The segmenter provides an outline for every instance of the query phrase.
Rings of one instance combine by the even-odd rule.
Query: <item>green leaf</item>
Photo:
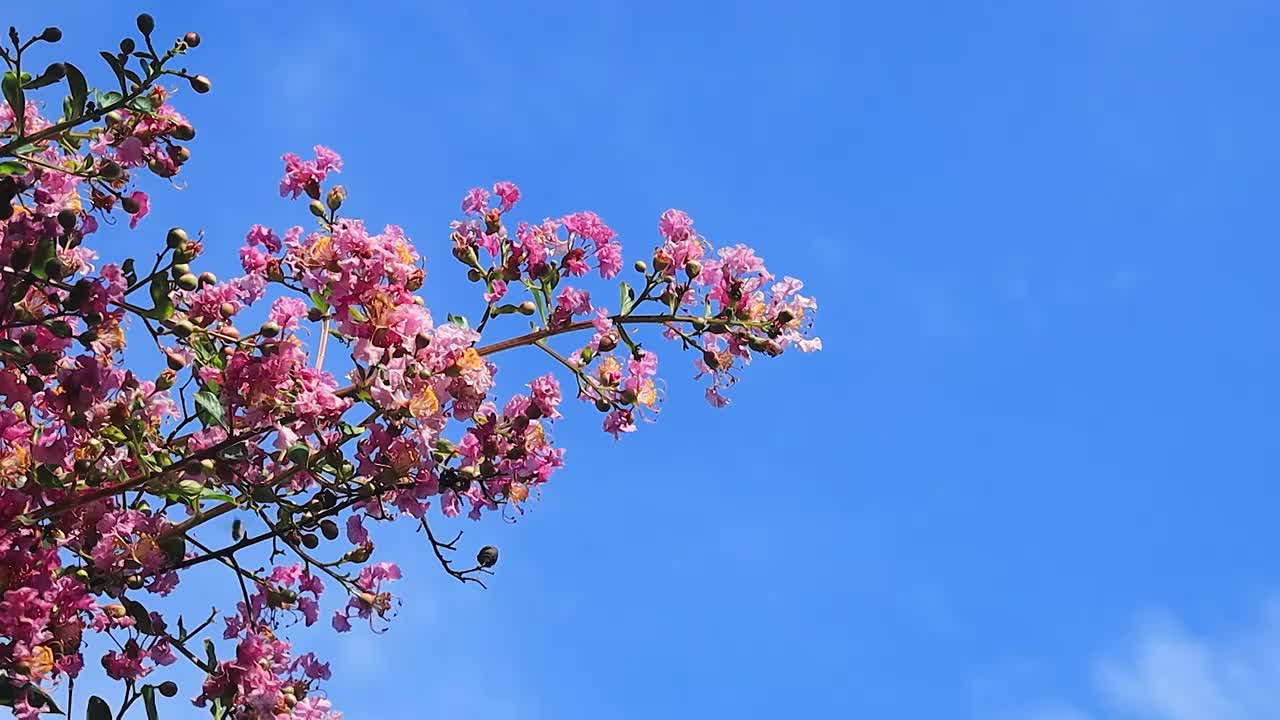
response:
[[[149,290],[151,298],[155,306],[147,315],[158,320],[167,320],[172,316],[175,310],[169,291],[168,281],[162,273],[157,273],[152,279]]]
[[[101,51],[99,55],[110,65],[112,70],[116,76],[122,93],[127,90],[125,69],[118,58],[114,55],[105,51]]]
[[[458,315],[448,314],[447,317],[448,322],[460,328],[465,329],[469,329],[469,323],[466,317]]]
[[[310,298],[315,306],[317,308],[323,312],[328,312],[330,305],[327,300],[327,290],[325,294],[315,291],[309,293]]]
[[[208,669],[211,670],[217,666],[217,659],[215,646],[211,639],[205,638],[203,643],[206,654]]]
[[[25,96],[20,78],[12,72],[6,72],[0,82],[0,89],[5,100],[14,111],[15,116],[16,136],[21,137],[24,133],[25,111]]]
[[[29,172],[29,168],[23,163],[17,160],[10,159],[8,160],[0,161],[0,176],[24,176]]]
[[[135,266],[135,260],[132,258],[128,258],[121,264],[121,270],[125,275],[128,282],[131,286],[137,283],[137,278]]]
[[[107,425],[99,431],[101,436],[116,443],[124,442],[127,438],[127,437],[121,428],[113,425]]]
[[[86,80],[82,72],[74,65],[66,63],[66,78],[70,92],[67,103],[64,107],[68,121],[79,117],[83,114],[88,95],[88,88]]]
[[[31,265],[30,272],[36,277],[40,279],[44,279],[48,278],[46,269],[49,262],[56,257],[56,248],[54,239],[50,237],[46,237],[41,239],[38,243]]]
[[[155,105],[151,98],[145,95],[140,95],[129,102],[127,107],[131,110],[147,114],[152,113],[155,109]],[[139,79],[138,84],[142,84]]]
[[[104,108],[119,102],[125,97],[121,93],[114,91],[109,91],[104,93],[100,91],[97,95],[97,99],[96,103],[99,108]]]
[[[142,695],[144,702],[146,715],[149,720],[159,720],[158,709],[156,705],[155,692],[155,686],[151,685],[144,685],[142,689]]]
[[[24,89],[38,89],[53,84],[61,79],[61,76],[57,75],[53,72],[53,67],[52,65],[38,76],[32,79],[24,80],[23,85]]]
[[[195,395],[195,401],[197,416],[207,426],[217,425],[227,428],[223,407],[218,396],[208,389],[203,389]]]
[[[41,713],[56,714],[61,715],[65,714],[48,694],[35,684],[31,684],[15,687],[4,682],[0,687],[0,706],[11,708],[19,697],[24,696],[29,704],[34,707],[42,708]]]
[[[223,492],[207,488],[200,494],[200,499],[205,500],[212,500],[222,502],[234,502],[235,498],[231,495]]]
[[[21,355],[23,350],[20,344],[7,338],[0,338],[0,353],[12,355]]]
[[[95,695],[90,697],[87,706],[87,720],[112,720],[113,716],[110,707],[105,700]]]
[[[136,629],[140,632],[149,635],[156,634],[148,611],[138,602],[128,598],[121,598],[121,603],[125,608],[127,613],[135,622]]]
[[[634,293],[629,283],[623,280],[619,285],[620,295],[620,300],[619,305],[621,314],[625,314],[630,311],[634,297]]]
[[[171,564],[175,565],[181,562],[185,559],[185,540],[180,534],[167,537],[159,543],[159,547]]]

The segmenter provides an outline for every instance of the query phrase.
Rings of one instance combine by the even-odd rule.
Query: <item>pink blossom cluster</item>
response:
[[[575,212],[535,222],[509,220],[523,193],[510,181],[468,191],[449,231],[450,252],[480,290],[475,315],[433,315],[419,294],[426,280],[423,257],[399,225],[373,229],[345,212],[347,189],[327,184],[344,166],[338,153],[319,145],[310,159],[286,153],[279,193],[305,202],[310,227],[250,226],[238,255],[243,273],[225,280],[193,268],[208,248],[201,236],[170,228],[154,261],[102,262],[89,241],[110,225],[144,227],[152,198],[138,185],[144,171],[166,181],[182,171],[194,132],[159,79],[177,77],[204,93],[208,80],[155,68],[200,43],[189,33],[164,56],[151,54],[134,89],[123,74],[122,93],[93,95],[105,111],[46,120],[40,103],[26,102],[22,117],[0,106],[0,285],[0,471],[0,678],[19,718],[34,718],[53,701],[51,693],[92,659],[125,687],[125,705],[177,690],[161,678],[174,662],[190,662],[206,676],[194,704],[240,718],[338,719],[323,690],[331,668],[311,653],[296,653],[290,635],[317,624],[344,632],[366,625],[379,632],[394,615],[399,566],[377,554],[371,527],[398,520],[415,525],[448,575],[481,584],[497,562],[497,548],[482,547],[473,563],[458,561],[459,542],[432,529],[459,516],[517,518],[566,462],[552,434],[570,392],[603,415],[602,429],[617,438],[655,417],[665,392],[654,347],[663,337],[690,353],[711,404],[726,404],[725,390],[752,359],[821,348],[810,330],[817,307],[797,279],[774,276],[750,247],[712,245],[679,209],[661,214],[657,238],[624,282],[624,252],[618,233],[592,211]],[[189,567],[220,567],[235,609],[215,628],[145,606],[176,591]],[[541,352],[546,364],[498,392],[499,356],[518,347]],[[126,326],[162,359],[164,369],[144,374],[126,365]],[[211,530],[218,518],[232,518],[232,536]]]

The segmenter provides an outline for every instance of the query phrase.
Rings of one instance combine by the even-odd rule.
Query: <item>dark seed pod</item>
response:
[[[339,533],[338,524],[331,519],[325,519],[320,524],[320,531],[325,538],[332,541],[338,537]]]
[[[139,30],[141,32],[145,35],[149,35],[154,30],[155,24],[154,18],[150,14],[142,13],[137,16],[136,23]]]
[[[480,567],[487,568],[493,567],[497,563],[499,555],[499,551],[497,547],[492,545],[486,545],[480,549],[477,555],[477,562]]]
[[[123,38],[120,43],[119,46],[121,53],[127,55],[133,52],[136,48],[136,43],[130,38]]]
[[[63,35],[62,31],[56,26],[45,27],[40,36],[40,39],[49,43],[54,43],[58,42],[62,39]]]
[[[301,541],[304,546],[309,549],[315,549],[319,544],[319,538],[314,534],[308,533],[303,535]]]
[[[165,681],[158,686],[157,688],[161,695],[171,698],[176,696],[178,691],[178,687],[176,683],[172,681]]]

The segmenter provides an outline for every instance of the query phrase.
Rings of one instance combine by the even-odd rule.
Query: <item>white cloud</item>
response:
[[[1002,720],[1271,720],[1280,717],[1280,599],[1266,604],[1256,620],[1218,634],[1195,632],[1165,612],[1141,619],[1134,633],[1120,644],[1120,649],[1103,655],[1092,663],[1091,696],[1074,703],[1049,704],[1015,712],[1006,711],[990,716]]]
[[[1280,603],[1268,603],[1257,623],[1219,639],[1195,634],[1168,617],[1143,622],[1133,640],[1131,648],[1122,656],[1102,659],[1096,668],[1097,687],[1108,708],[1151,720],[1255,720],[1280,717]]]

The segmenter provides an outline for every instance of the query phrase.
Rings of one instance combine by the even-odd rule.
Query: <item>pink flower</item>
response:
[[[144,164],[143,147],[142,141],[137,136],[129,136],[116,147],[116,161],[121,165],[125,167],[137,167]]]
[[[246,236],[246,243],[250,246],[262,246],[270,253],[278,253],[282,248],[282,242],[272,229],[256,224],[251,227]]]
[[[134,191],[129,197],[138,204],[138,210],[134,213],[130,213],[130,221],[129,225],[131,229],[136,228],[139,221],[149,213],[149,198],[147,194],[141,191]]]
[[[499,197],[501,211],[505,213],[511,210],[521,197],[520,191],[514,183],[507,181],[502,181],[497,183],[493,187],[493,193]]]
[[[600,273],[603,278],[608,279],[615,277],[621,272],[623,264],[622,251],[621,246],[616,243],[605,243],[598,248],[596,252]]]
[[[299,319],[307,315],[307,307],[300,299],[292,297],[279,297],[273,303],[269,315],[269,320],[279,325],[282,329],[289,330],[297,327]]]
[[[685,212],[677,209],[668,209],[661,216],[659,222],[659,229],[662,236],[672,242],[680,242],[686,240],[693,234],[692,221]]]
[[[464,213],[478,215],[483,215],[487,209],[489,197],[489,192],[482,188],[473,188],[465,195],[460,207]]]
[[[556,308],[570,315],[587,313],[591,311],[590,297],[587,291],[566,286],[561,291],[557,298]]]

